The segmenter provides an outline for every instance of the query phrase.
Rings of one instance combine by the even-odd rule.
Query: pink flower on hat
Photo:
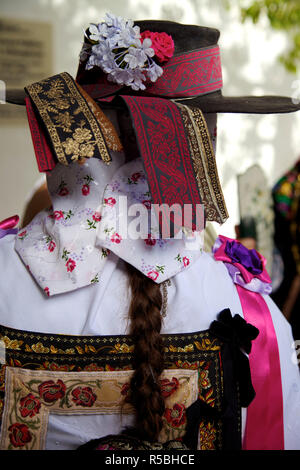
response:
[[[76,262],[70,258],[69,258],[65,266],[67,267],[67,271],[70,272],[71,272],[75,269],[76,265]]]
[[[155,281],[159,275],[160,274],[156,271],[154,270],[149,272],[148,271],[147,276],[150,278]]]
[[[152,42],[151,47],[154,49],[155,55],[159,60],[161,62],[165,62],[169,60],[173,56],[174,52],[174,42],[171,36],[164,32],[160,33],[156,32],[145,31],[140,34],[143,41],[146,38],[150,38]]]

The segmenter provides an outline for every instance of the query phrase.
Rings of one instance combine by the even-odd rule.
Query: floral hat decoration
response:
[[[154,82],[163,74],[163,70],[160,65],[170,59],[174,54],[174,42],[171,36],[164,32],[157,32],[145,31],[141,33],[139,26],[135,25],[132,20],[126,20],[121,17],[115,17],[114,15],[106,14],[105,21],[97,25],[92,23],[89,28],[86,37],[89,43],[85,43],[80,54],[80,59],[83,63],[87,58],[85,69],[90,70],[96,66],[102,69],[107,75],[107,80],[122,85],[128,86],[133,90],[145,90],[146,86],[144,82],[149,81]]]

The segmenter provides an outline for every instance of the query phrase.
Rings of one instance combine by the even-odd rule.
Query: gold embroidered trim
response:
[[[176,103],[180,108],[188,135],[194,169],[196,176],[198,187],[202,201],[205,207],[205,213],[207,221],[216,221],[223,224],[228,218],[228,214],[218,174],[214,152],[206,122],[200,109],[196,108],[192,108]]]
[[[71,162],[95,156],[95,148],[96,146],[102,160],[108,164],[111,160],[101,129],[97,121],[87,103],[78,90],[74,81],[68,73],[65,72],[25,87],[33,101],[46,127],[59,162],[65,165],[69,165],[68,155]],[[67,134],[71,134],[71,137],[65,138]],[[74,116],[77,116],[77,124],[75,121]]]
[[[120,152],[124,149],[115,128],[111,122],[98,105],[84,89],[76,82],[76,85],[80,92],[83,96],[87,102],[97,120],[98,120],[107,145],[109,149],[113,151]]]
[[[161,315],[164,319],[165,318],[167,314],[168,296],[168,287],[172,286],[171,285],[171,283],[170,279],[167,279],[167,280],[161,283],[162,289],[162,295],[163,299],[162,300]]]
[[[122,335],[118,336],[83,336],[55,334],[47,334],[32,332],[28,332],[6,327],[0,326],[0,338],[5,344],[7,354],[16,355],[19,350],[21,355],[30,356],[33,358],[35,354],[39,356],[38,360],[43,358],[42,354],[53,357],[65,356],[73,360],[80,359],[86,357],[90,359],[99,359],[96,355],[106,356],[111,358],[123,354],[128,354],[129,360],[134,348],[132,340],[129,336]],[[186,346],[190,344],[194,344],[193,351],[213,351],[220,350],[221,345],[220,341],[216,338],[211,337],[208,331],[184,334],[162,335],[165,351],[171,353],[179,350],[183,350],[187,351]]]
[[[132,375],[132,370],[126,371],[104,372],[58,372],[23,369],[11,367],[6,367],[5,402],[0,440],[0,449],[15,450],[44,450],[48,423],[50,413],[65,415],[98,414],[120,414],[122,402]],[[170,415],[176,405],[185,409],[197,400],[199,383],[198,370],[172,369],[163,371],[161,378],[163,386],[171,385],[171,393],[167,387],[165,402],[167,411],[163,429],[159,437],[160,442],[180,437],[186,431],[183,426],[174,427],[169,424],[174,418]],[[122,413],[132,414],[133,410],[130,405],[126,404],[122,406]]]

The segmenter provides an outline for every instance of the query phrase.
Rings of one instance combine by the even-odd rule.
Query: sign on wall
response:
[[[1,100],[5,94],[5,89],[23,89],[25,85],[29,84],[51,75],[53,67],[53,43],[52,24],[44,22],[31,21],[16,19],[6,19],[0,18],[0,72]],[[0,104],[0,124],[2,125],[24,120],[25,114],[24,108],[20,106],[5,104]]]

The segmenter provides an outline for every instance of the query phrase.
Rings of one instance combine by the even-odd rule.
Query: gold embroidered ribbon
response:
[[[227,220],[228,214],[218,174],[214,151],[212,145],[209,133],[205,119],[200,109],[196,108],[191,108],[187,106],[176,103],[180,109],[182,117],[184,121],[186,131],[188,136],[191,154],[198,187],[202,202],[205,207],[205,212],[206,220],[211,221],[216,221],[221,224]]]
[[[55,153],[60,163],[64,165],[87,158],[96,157],[108,164],[111,160],[108,148],[118,151],[122,149],[121,143],[112,124],[92,99],[79,87],[68,73],[64,72],[28,86],[25,89],[35,106],[37,112],[46,130]]]

